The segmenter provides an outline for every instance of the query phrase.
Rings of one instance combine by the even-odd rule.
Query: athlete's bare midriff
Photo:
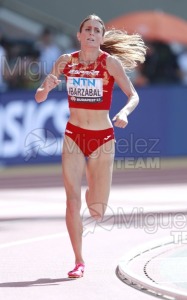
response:
[[[94,110],[84,109],[70,108],[70,115],[69,122],[79,127],[92,130],[101,130],[106,129],[113,126],[112,125],[112,124],[109,117],[109,111],[107,110]]]

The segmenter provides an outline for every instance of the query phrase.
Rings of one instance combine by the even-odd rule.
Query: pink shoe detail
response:
[[[68,272],[68,277],[71,278],[79,278],[83,277],[85,265],[82,263],[78,263],[72,271]]]

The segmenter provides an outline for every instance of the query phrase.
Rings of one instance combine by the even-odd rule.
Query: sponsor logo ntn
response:
[[[72,78],[71,82],[74,87],[78,86],[81,87],[96,87],[96,83],[97,81],[96,79],[84,78]]]

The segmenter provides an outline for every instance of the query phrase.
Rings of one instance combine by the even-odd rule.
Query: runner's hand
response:
[[[62,80],[58,80],[58,79],[55,75],[51,74],[49,74],[46,78],[43,84],[44,88],[48,91],[50,91],[56,87],[61,81]]]
[[[121,111],[111,120],[116,122],[113,124],[117,127],[124,128],[127,126],[128,122],[127,116],[126,112],[122,111]]]

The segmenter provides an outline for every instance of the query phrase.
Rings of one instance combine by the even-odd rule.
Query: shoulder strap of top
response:
[[[101,60],[106,59],[109,54],[107,52],[103,52],[98,58],[99,61],[103,61]]]
[[[107,52],[103,52],[98,58],[98,63],[102,65],[104,67],[106,67],[106,60],[109,54]]]
[[[74,51],[76,52],[72,52],[71,55],[73,57],[78,57],[79,53],[79,51]]]

